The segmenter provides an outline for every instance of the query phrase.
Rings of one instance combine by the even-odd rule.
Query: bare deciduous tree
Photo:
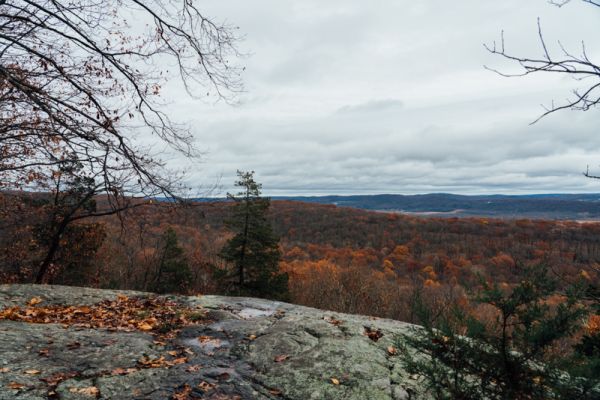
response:
[[[177,174],[167,173],[163,162],[153,154],[153,149],[140,145],[139,134],[153,135],[158,141],[187,156],[196,155],[191,134],[186,127],[171,120],[164,110],[160,95],[166,81],[178,77],[189,95],[195,97],[211,95],[228,100],[241,90],[241,68],[230,61],[238,58],[236,28],[210,19],[203,15],[192,0],[0,0],[0,189],[30,189],[58,194],[70,188],[55,183],[77,180],[88,182],[81,201],[70,205],[64,217],[57,221],[52,243],[58,242],[65,226],[76,220],[121,211],[140,202],[131,202],[131,195],[177,197],[179,182]],[[105,210],[85,210],[84,204],[98,194],[104,195]],[[38,270],[36,282],[42,281],[54,254],[51,248]]]
[[[230,64],[229,58],[237,57],[235,27],[214,22],[203,15],[192,0],[77,0],[66,2],[58,0],[1,0],[0,8],[0,187],[21,187],[44,184],[64,164],[82,164],[82,171],[100,181],[106,193],[174,194],[173,180],[164,173],[162,162],[151,155],[151,150],[136,143],[135,136],[141,132],[150,133],[175,149],[189,156],[194,152],[190,133],[185,127],[170,120],[163,110],[159,95],[166,80],[177,74],[190,96],[204,96],[208,90],[217,96],[226,98],[241,89],[240,68]]]

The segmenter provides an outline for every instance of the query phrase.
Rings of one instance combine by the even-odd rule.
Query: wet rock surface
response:
[[[396,321],[336,313],[261,299],[212,296],[169,296],[175,301],[189,307],[203,307],[208,318],[201,323],[183,328],[167,341],[157,340],[156,336],[142,331],[126,332],[52,324],[36,324],[0,319],[0,399],[195,399],[410,399],[419,385],[402,368],[401,358],[389,351],[401,335],[410,332],[410,325]],[[72,305],[91,305],[121,295],[147,297],[148,293],[102,290],[56,286],[0,285],[0,308],[23,306],[32,298],[40,298],[45,304]],[[154,368],[140,366],[140,359],[158,359],[168,354],[184,355],[184,361]]]

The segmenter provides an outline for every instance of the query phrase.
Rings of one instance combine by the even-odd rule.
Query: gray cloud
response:
[[[218,175],[226,186],[233,182],[236,169],[254,169],[268,194],[387,193],[411,193],[439,191],[465,193],[600,192],[600,183],[580,176],[586,165],[600,165],[600,136],[597,131],[600,109],[586,113],[568,112],[551,116],[534,125],[529,125],[542,111],[540,104],[564,98],[579,82],[551,75],[509,80],[484,69],[483,64],[510,71],[516,67],[487,53],[481,44],[497,40],[504,29],[507,48],[519,54],[540,54],[536,21],[538,16],[554,52],[559,38],[566,47],[577,50],[582,38],[596,38],[600,13],[580,2],[558,9],[544,0],[489,2],[467,0],[459,2],[403,1],[306,0],[302,2],[215,0],[206,3],[206,14],[238,24],[246,39],[242,46],[251,56],[247,59],[246,90],[237,106],[190,101],[176,87],[167,92],[172,118],[192,123],[198,146],[208,152],[202,164],[191,164],[176,156],[165,155],[173,166],[188,166],[191,185],[208,184]],[[586,43],[589,54],[600,56],[600,41]]]
[[[389,99],[383,100],[375,100],[369,101],[365,103],[354,105],[346,105],[339,108],[335,113],[342,114],[348,114],[353,115],[365,113],[381,112],[383,111],[398,110],[403,107],[403,102],[399,100]]]

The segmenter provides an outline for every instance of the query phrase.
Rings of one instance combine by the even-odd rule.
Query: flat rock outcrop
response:
[[[125,331],[74,324],[54,323],[33,323],[20,320],[0,319],[0,399],[233,399],[411,399],[418,388],[418,382],[405,372],[397,345],[402,335],[410,332],[411,325],[396,321],[320,310],[279,302],[259,299],[212,296],[168,296],[167,299],[188,308],[202,310],[204,317],[197,323],[184,326],[164,338],[151,331],[139,330]],[[27,306],[35,298],[39,305],[89,306],[121,296],[131,298],[157,298],[148,293],[56,286],[26,285],[0,285],[0,310]]]

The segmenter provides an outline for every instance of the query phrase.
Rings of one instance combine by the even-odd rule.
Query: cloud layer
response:
[[[516,66],[490,55],[481,44],[498,40],[503,29],[507,48],[517,54],[540,55],[536,21],[539,16],[548,42],[558,51],[558,40],[577,53],[584,38],[589,53],[600,61],[600,40],[596,40],[600,23],[600,11],[579,1],[558,9],[544,0],[489,2],[470,0],[443,2],[432,0],[407,1],[305,0],[298,2],[271,0],[212,0],[205,4],[207,14],[239,26],[245,37],[241,50],[248,52],[245,92],[236,106],[191,101],[175,87],[166,91],[174,119],[191,123],[200,148],[206,151],[204,163],[192,165],[174,155],[165,157],[172,165],[191,167],[188,179],[191,185],[210,184],[219,176],[227,191],[237,169],[255,170],[267,194],[396,193],[450,192],[466,194],[600,191],[600,183],[580,176],[587,164],[600,165],[600,110],[555,114],[533,125],[528,124],[542,112],[540,104],[563,99],[580,83],[557,75],[506,79],[484,69],[483,64],[511,72]]]

